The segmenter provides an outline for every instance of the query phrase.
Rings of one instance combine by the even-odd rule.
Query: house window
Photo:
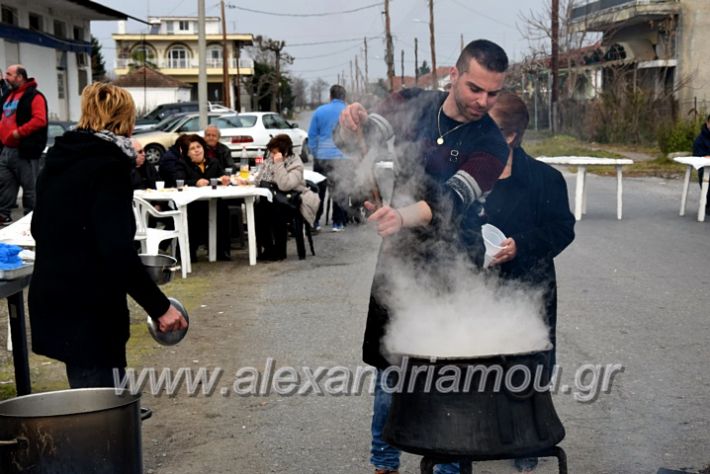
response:
[[[87,54],[85,53],[76,53],[77,66],[82,67],[86,67],[87,65]]]
[[[207,66],[214,68],[222,67],[222,46],[213,45],[213,46],[208,47],[207,54]]]
[[[86,69],[79,69],[78,72],[78,91],[79,95],[81,95],[84,89],[88,84],[88,73]]]
[[[169,34],[173,34],[174,22],[172,21],[167,21],[166,24],[166,33]]]
[[[173,46],[168,52],[168,60],[169,68],[187,68],[189,61],[189,53],[187,49],[183,46]]]
[[[57,88],[58,95],[58,99],[65,99],[66,97],[65,82],[65,72],[63,71],[57,71],[57,82],[58,90]]]
[[[77,41],[84,41],[84,29],[80,27],[73,27],[73,39]]]
[[[39,31],[39,32],[43,31],[43,21],[42,17],[38,14],[33,13],[29,13],[29,29],[35,31]]]
[[[189,31],[189,21],[182,20],[178,22],[178,30],[181,31]]]
[[[2,23],[8,24],[16,26],[18,25],[17,10],[13,8],[6,6],[2,6],[1,11],[1,19]]]
[[[66,24],[63,22],[58,20],[54,20],[54,35],[57,37],[62,38],[66,38]]]
[[[131,64],[135,66],[141,66],[146,65],[150,67],[155,68],[159,67],[156,62],[156,54],[153,48],[145,44],[140,44],[131,51],[130,56]]]

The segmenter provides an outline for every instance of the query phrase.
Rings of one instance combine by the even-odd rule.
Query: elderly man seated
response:
[[[223,169],[231,168],[234,169],[234,162],[231,155],[231,149],[219,141],[221,134],[219,128],[214,125],[209,125],[205,128],[204,135],[204,139],[207,145],[205,151],[207,158],[217,160]]]

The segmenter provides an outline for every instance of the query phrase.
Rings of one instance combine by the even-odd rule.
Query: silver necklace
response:
[[[447,135],[464,126],[467,125],[467,122],[462,123],[452,128],[444,133],[441,132],[440,122],[440,118],[443,107],[443,103],[438,111],[437,118],[437,127],[439,136],[436,140],[437,145],[444,145],[444,137]]]

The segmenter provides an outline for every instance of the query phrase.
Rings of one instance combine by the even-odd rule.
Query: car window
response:
[[[199,117],[195,117],[188,120],[183,124],[182,124],[177,131],[182,132],[196,132],[200,130],[199,123]]]
[[[275,117],[273,114],[270,114],[262,116],[262,121],[265,128],[270,129],[274,129],[279,128],[274,118]]]
[[[275,128],[283,129],[287,129],[291,128],[287,121],[282,117],[279,115],[272,114],[274,115],[270,115],[273,119],[275,126]]]
[[[63,135],[65,130],[63,126],[56,124],[49,124],[48,127],[48,137],[52,138],[57,137]]]
[[[247,115],[241,114],[239,115],[239,119],[241,122],[243,127],[251,127],[255,126],[257,120],[257,116],[253,115]]]
[[[198,108],[197,104],[186,104],[179,106],[179,110],[183,112],[193,112],[198,110]]]
[[[210,120],[210,123],[217,125],[218,128],[238,128],[242,127],[241,121],[236,117],[227,117],[221,116],[223,117],[215,117],[214,120]]]

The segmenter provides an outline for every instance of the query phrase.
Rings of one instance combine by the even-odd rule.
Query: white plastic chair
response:
[[[142,198],[134,196],[133,201],[133,207],[136,220],[137,229],[135,239],[140,242],[142,253],[153,255],[159,254],[159,247],[160,243],[166,240],[173,240],[172,246],[172,256],[176,257],[176,248],[175,241],[179,242],[180,254],[180,258],[182,277],[186,279],[189,268],[190,257],[189,250],[187,231],[180,211],[176,210],[168,211],[159,211],[149,202]],[[148,215],[158,218],[172,218],[174,226],[174,230],[161,229],[153,228],[148,226]]]

